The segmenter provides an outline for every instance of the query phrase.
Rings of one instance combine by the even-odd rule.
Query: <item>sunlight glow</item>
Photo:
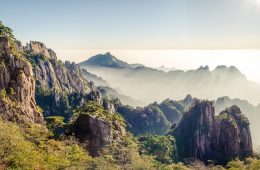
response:
[[[260,0],[247,0],[247,2],[253,6],[253,7],[260,8]]]

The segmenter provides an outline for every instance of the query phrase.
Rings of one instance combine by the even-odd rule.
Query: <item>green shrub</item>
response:
[[[0,37],[3,36],[1,37],[5,37],[12,41],[16,41],[16,40],[13,34],[13,30],[11,28],[7,27],[0,21]]]
[[[57,116],[50,116],[45,118],[47,123],[47,127],[53,134],[56,138],[59,138],[62,133],[65,130],[63,130],[65,125],[64,118],[65,117]]]
[[[91,159],[86,153],[73,139],[69,139],[61,141],[58,141],[53,139],[49,139],[49,134],[45,127],[41,125],[31,124],[23,125],[23,127],[19,127],[17,124],[0,120],[0,164],[4,166],[6,170],[7,169],[29,169],[27,170],[36,169],[56,169],[73,168],[77,169],[82,168],[87,166]]]
[[[175,157],[175,150],[174,145],[175,147],[175,142],[174,137],[170,136],[166,136],[150,135],[146,135],[138,138],[141,144],[141,149],[143,153],[149,154],[155,156],[155,158],[163,163],[170,163],[174,161]]]
[[[4,100],[7,98],[7,93],[5,89],[2,89],[0,92],[0,98]]]
[[[99,105],[97,102],[93,101],[88,101],[80,107],[74,110],[74,118],[72,119],[76,119],[76,117],[80,114],[86,114],[97,117],[98,118],[110,121],[111,122],[116,122],[120,123],[121,126],[125,126],[125,122],[123,118],[119,113],[115,113],[113,114],[103,108],[103,106]]]

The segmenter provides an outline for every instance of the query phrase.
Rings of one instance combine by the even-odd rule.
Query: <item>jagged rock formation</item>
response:
[[[37,109],[35,99],[35,82],[33,77],[33,73],[31,64],[27,61],[21,52],[19,46],[7,38],[5,37],[0,37],[0,88],[1,92],[0,107],[0,113],[1,117],[9,120],[13,120],[25,122],[29,122],[42,123],[43,119],[42,115]]]
[[[56,115],[65,117],[67,121],[72,115],[72,110],[76,107],[81,105],[89,100],[95,100],[100,103],[102,101],[102,97],[98,90],[86,80],[82,77],[81,70],[77,64],[66,61],[65,63],[57,59],[55,52],[50,49],[47,49],[43,43],[32,41],[23,48],[33,66],[34,75],[36,80],[36,100],[39,105],[43,108],[45,117],[46,116]]]
[[[230,98],[226,96],[222,97],[220,97],[216,100],[214,105],[216,110],[216,113],[220,113],[223,110],[234,105],[236,105],[241,109],[242,113],[245,113],[250,122],[250,127],[252,136],[253,136],[252,140],[253,140],[254,147],[258,147],[260,143],[260,136],[259,132],[260,124],[259,126],[260,114],[260,109],[259,105],[257,106],[255,106],[250,103],[246,100],[242,100],[237,98],[233,99]]]
[[[237,157],[242,159],[249,156],[252,156],[252,146],[251,135],[249,127],[249,122],[247,118],[242,114],[240,110],[237,106],[233,106],[220,113],[218,116],[215,116],[215,110],[212,102],[208,101],[202,101],[196,100],[190,110],[185,113],[182,118],[174,132],[176,140],[178,155],[180,159],[190,158],[194,158],[199,159],[205,161],[210,160],[214,160],[219,163],[225,163]]]
[[[88,83],[81,75],[81,71],[78,65],[74,63],[67,62],[63,63],[62,61],[58,60],[56,54],[51,49],[47,49],[45,45],[39,42],[32,41],[24,47],[24,50],[30,57],[34,67],[35,76],[37,81],[37,86],[43,88],[47,88],[58,92],[65,91],[69,93],[76,92],[84,93],[88,93],[90,90]]]

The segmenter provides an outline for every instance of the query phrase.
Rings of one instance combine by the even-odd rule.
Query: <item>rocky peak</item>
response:
[[[37,109],[35,99],[35,82],[33,76],[32,66],[24,57],[20,52],[18,47],[10,40],[4,37],[0,37],[0,91],[1,89],[0,112],[1,116],[9,120],[13,120],[20,121],[41,123],[43,122],[43,118],[41,114]]]
[[[218,116],[215,116],[215,111],[212,102],[206,101],[201,101],[197,100],[192,106],[189,111],[184,114],[180,122],[174,132],[176,139],[178,153],[179,159],[194,158],[199,159],[204,161],[213,160],[219,163],[225,163],[237,157],[242,159],[249,156],[252,156],[252,143],[251,136],[248,119],[242,114],[240,110],[237,106],[233,106],[220,113]]]
[[[70,93],[74,92],[89,93],[88,82],[81,76],[81,71],[78,65],[74,63],[67,61],[64,63],[56,58],[56,54],[51,49],[47,49],[45,45],[40,42],[32,41],[24,47],[26,53],[30,56],[30,60],[34,67],[34,73],[37,81],[37,85],[41,88],[53,90],[57,92],[63,92],[65,91]]]
[[[26,51],[32,54],[38,54],[48,57],[50,59],[57,59],[56,55],[54,51],[50,49],[46,49],[48,48],[43,43],[35,41],[30,41],[30,43],[27,43],[25,47],[24,46],[24,51]]]
[[[188,158],[192,157],[200,159],[202,159],[206,156],[210,149],[214,120],[214,118],[215,114],[214,109],[212,102],[208,101],[202,101],[196,100],[191,107],[189,111],[183,114],[183,116],[176,129],[175,134],[178,150],[178,156],[182,158]]]
[[[127,63],[118,59],[112,55],[108,52],[104,54],[100,54],[96,55],[81,63],[79,64],[84,67],[85,66],[97,66],[101,67],[118,68],[122,68],[120,69],[127,68],[131,68],[131,66]]]
[[[184,100],[183,101],[185,105],[189,105],[188,106],[192,104],[193,100],[192,96],[189,94],[184,98]]]
[[[102,97],[100,93],[95,86],[87,81],[82,75],[81,69],[78,64],[69,61],[63,62],[61,60],[57,60],[55,54],[55,58],[49,58],[45,56],[46,51],[46,47],[43,43],[35,42],[31,42],[27,47],[27,49],[31,49],[31,45],[33,50],[27,50],[26,52],[30,61],[33,65],[34,69],[33,69],[36,80],[36,99],[38,104],[44,109],[44,113],[46,116],[55,115],[64,116],[68,120],[72,114],[72,110],[80,106],[89,100],[96,101],[100,104],[102,104]],[[113,107],[107,106],[112,109],[110,109],[112,112]],[[52,56],[50,52],[49,56]]]

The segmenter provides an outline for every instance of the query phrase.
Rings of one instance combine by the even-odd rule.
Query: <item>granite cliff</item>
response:
[[[213,160],[219,163],[226,163],[231,160],[237,158],[243,159],[253,155],[252,145],[251,134],[249,126],[249,122],[247,118],[242,114],[240,110],[237,106],[233,106],[223,111],[217,116],[215,114],[215,110],[212,102],[208,101],[202,101],[196,100],[192,106],[189,111],[185,112],[181,120],[174,131],[174,135],[176,139],[178,157],[182,160],[189,158],[194,158],[199,159],[204,161]]]
[[[0,115],[4,118],[10,120],[14,120],[20,122],[28,122],[43,123],[43,117],[36,105],[35,98],[35,80],[34,82],[32,67],[23,54],[21,48],[18,43],[5,37],[0,37],[0,88],[1,92],[0,107]]]
[[[41,106],[44,111],[44,116],[51,116],[56,115],[65,117],[67,121],[72,115],[72,110],[89,100],[94,100],[98,102],[98,103],[102,103],[102,97],[100,93],[95,86],[82,77],[81,70],[77,64],[66,61],[65,63],[57,59],[55,52],[48,48],[41,42],[32,41],[23,48],[28,58],[33,66],[34,75],[36,80],[36,99],[37,103]]]

